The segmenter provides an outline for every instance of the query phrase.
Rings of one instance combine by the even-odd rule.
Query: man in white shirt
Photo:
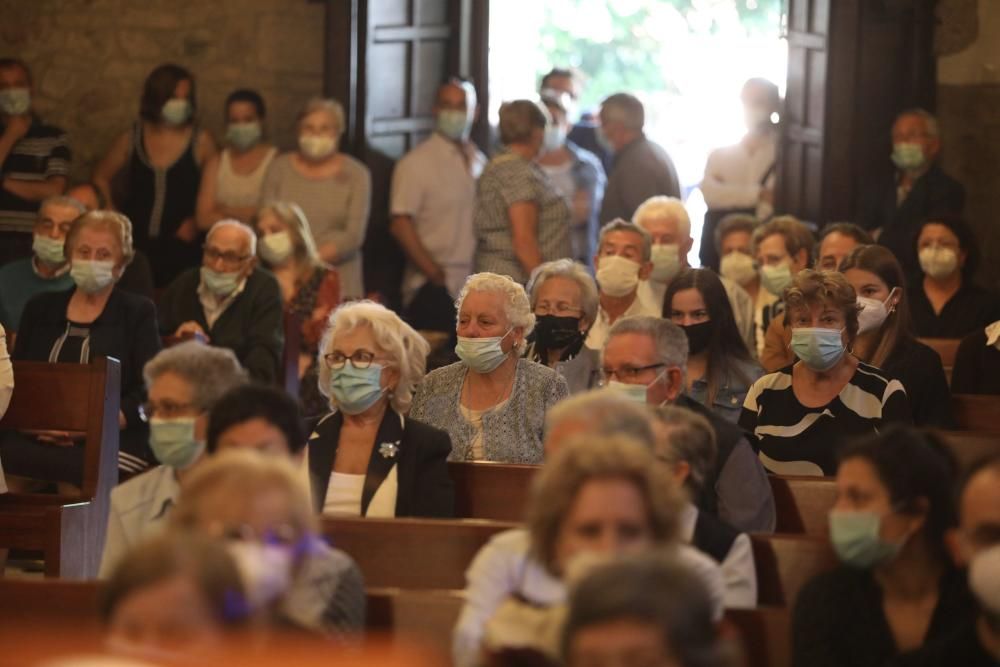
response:
[[[434,108],[436,126],[432,136],[404,156],[396,166],[392,181],[391,198],[391,232],[407,256],[402,292],[406,318],[418,329],[453,331],[455,318],[453,303],[471,270],[475,246],[473,219],[477,180],[485,165],[487,159],[468,138],[478,111],[476,93],[471,83],[454,77],[440,86]]]
[[[738,144],[716,149],[709,155],[701,188],[708,210],[706,214],[699,255],[702,264],[718,272],[720,258],[715,246],[714,229],[720,220],[731,213],[750,213],[763,220],[773,215],[774,187],[774,170],[778,138],[777,126],[774,120],[780,108],[779,87],[764,78],[752,78],[744,84],[741,95],[748,132]]]
[[[645,300],[658,305],[658,314],[662,313],[663,300],[669,282],[683,269],[689,268],[688,255],[693,245],[690,219],[682,201],[676,197],[658,196],[646,200],[634,213],[633,222],[647,231],[653,240],[651,254],[653,266],[649,279],[640,284],[640,294]],[[753,302],[749,294],[735,282],[720,276],[730,302],[737,327],[751,354],[755,355],[754,320]]]
[[[603,348],[610,327],[620,318],[642,315],[660,317],[660,307],[639,293],[640,282],[648,279],[653,267],[651,260],[651,238],[648,232],[636,225],[617,218],[603,227],[599,236],[598,251],[594,261],[599,289],[600,305],[598,315],[588,334],[585,344],[588,348],[599,350]]]

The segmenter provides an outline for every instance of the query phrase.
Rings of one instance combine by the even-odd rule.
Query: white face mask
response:
[[[757,275],[755,264],[753,258],[743,252],[733,251],[724,256],[721,260],[720,267],[720,274],[724,277],[735,282],[741,286],[749,284]]]
[[[601,291],[612,297],[623,297],[634,291],[638,287],[640,265],[635,261],[620,256],[606,255],[598,258],[598,268],[596,276]]]
[[[330,156],[338,149],[338,138],[327,135],[301,135],[298,140],[300,151],[308,158],[312,160],[321,160]]]
[[[971,561],[968,573],[968,580],[969,588],[980,605],[985,615],[991,622],[992,627],[1000,622],[1000,545],[995,545],[975,555]]]
[[[258,249],[258,253],[262,259],[272,265],[279,265],[284,263],[292,253],[293,247],[290,233],[286,230],[280,232],[269,234],[261,238]]]
[[[681,266],[680,257],[680,249],[678,244],[653,244],[651,251],[651,260],[653,264],[653,270],[649,279],[662,283],[666,283],[673,279],[680,270]]]
[[[921,267],[925,274],[935,279],[941,279],[946,278],[954,273],[958,267],[958,256],[955,250],[950,247],[936,246],[925,247],[919,251],[919,262]]]
[[[889,314],[894,307],[887,306],[893,295],[896,291],[895,287],[890,293],[889,297],[883,302],[875,299],[859,296],[857,298],[857,304],[859,308],[858,317],[858,321],[859,325],[858,334],[862,334],[879,329],[886,320]]]
[[[550,123],[545,129],[543,144],[543,152],[553,152],[562,147],[565,142],[567,133],[565,128],[554,123]]]
[[[265,544],[250,540],[234,540],[227,545],[227,549],[235,563],[246,592],[248,602],[252,610],[261,609],[284,594],[288,589],[291,582],[293,561],[291,550],[287,545]]]

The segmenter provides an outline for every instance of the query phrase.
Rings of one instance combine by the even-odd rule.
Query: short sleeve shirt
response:
[[[58,127],[43,124],[38,118],[34,117],[26,135],[15,144],[0,168],[0,176],[30,182],[43,182],[51,177],[68,176],[71,156],[66,133]],[[0,187],[0,231],[31,232],[40,203],[24,199]],[[0,123],[0,134],[6,128]]]

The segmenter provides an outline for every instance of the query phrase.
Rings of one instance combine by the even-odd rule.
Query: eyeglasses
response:
[[[234,252],[222,252],[207,245],[203,247],[203,259],[208,263],[213,264],[221,260],[223,266],[230,269],[238,267],[241,263],[249,259],[250,255],[239,255]]]
[[[543,316],[547,315],[568,316],[578,315],[582,313],[582,309],[567,302],[560,301],[554,304],[547,302],[541,302],[536,305],[534,311],[535,315]]]
[[[665,363],[658,363],[640,367],[624,366],[618,369],[603,369],[599,372],[602,385],[610,382],[613,378],[617,378],[621,382],[629,383],[638,379],[639,375],[649,370],[665,367]]]
[[[157,404],[149,401],[139,405],[139,416],[142,421],[147,422],[154,417],[158,417],[164,419],[170,419],[182,416],[188,416],[184,414],[199,408],[193,403],[175,403],[167,401]]]
[[[348,356],[340,352],[334,352],[324,355],[324,360],[328,368],[335,370],[339,370],[344,368],[348,360],[354,368],[361,370],[369,368],[376,359],[376,355],[371,352],[363,350],[357,350],[352,355]]]

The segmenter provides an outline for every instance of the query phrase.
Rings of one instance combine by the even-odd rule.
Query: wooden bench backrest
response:
[[[523,520],[533,478],[541,466],[533,465],[505,464],[488,462],[449,462],[449,471],[455,487],[455,501],[456,517],[518,522]]]
[[[938,431],[937,433],[942,439],[955,457],[960,467],[964,469],[984,459],[994,456],[1000,455],[1000,433],[975,432],[967,431]]]
[[[828,535],[828,513],[836,501],[836,487],[833,479],[821,477],[768,475],[776,509],[776,533],[804,534],[822,536]]]
[[[74,581],[59,579],[30,579],[0,578],[0,625],[10,621],[27,622],[34,621],[51,624],[57,623],[82,628],[95,629],[99,628],[98,609],[99,582],[93,581]]]
[[[806,535],[766,535],[752,534],[751,538],[758,584],[758,605],[784,606],[791,609],[801,588],[816,575],[834,568],[839,563],[828,541],[822,538]]]
[[[117,359],[100,357],[87,364],[58,364],[18,361],[13,362],[15,386],[10,405],[0,422],[0,428],[18,430],[63,430],[85,433],[85,454],[81,500],[92,500],[98,496],[99,488],[108,491],[117,483],[117,461],[119,432],[118,417],[120,402],[120,365]]]
[[[333,546],[346,552],[356,561],[364,575],[366,587],[394,587],[408,589],[431,589],[457,590],[465,588],[465,571],[481,547],[495,534],[516,527],[514,523],[469,520],[387,519],[323,517],[323,533]]]
[[[955,418],[959,429],[965,431],[1000,433],[1000,396],[954,394],[952,398],[952,406]]]

